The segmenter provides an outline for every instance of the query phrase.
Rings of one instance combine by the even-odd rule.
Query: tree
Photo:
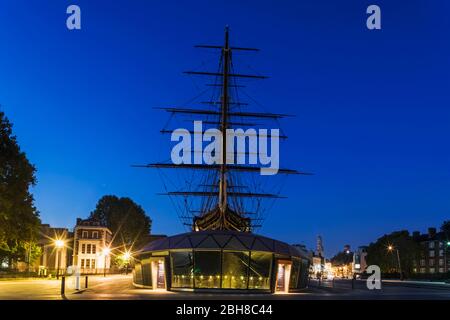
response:
[[[346,265],[352,262],[353,260],[353,254],[354,253],[350,252],[343,251],[338,253],[333,257],[329,260],[331,261],[332,265],[337,266]]]
[[[119,198],[113,195],[105,195],[98,202],[95,210],[90,214],[90,218],[98,221],[109,228],[113,233],[113,248],[134,249],[139,248],[146,242],[148,234],[150,234],[152,221],[146,214],[142,207],[129,198]]]
[[[7,118],[4,113],[0,111],[0,260],[7,258],[11,264],[12,260],[25,259],[27,257],[21,249],[37,239],[39,229],[40,221],[38,212],[34,205],[34,200],[29,188],[36,184],[36,180],[35,175],[36,169],[28,160],[25,153],[21,150],[15,137],[12,132],[12,125]]]
[[[401,268],[406,277],[411,274],[414,266],[414,262],[419,260],[421,251],[420,245],[412,239],[407,230],[393,232],[390,234],[380,237],[376,242],[369,245],[367,251],[367,259],[368,265],[378,265],[383,273],[399,272],[398,266],[397,251],[399,249],[399,253]],[[388,246],[392,246],[390,251]]]

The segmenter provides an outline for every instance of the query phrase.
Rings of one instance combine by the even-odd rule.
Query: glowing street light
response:
[[[399,250],[397,249],[395,249],[396,253],[397,253],[398,267],[400,275],[400,280],[403,280],[403,276],[401,266],[399,254]],[[392,252],[394,249],[395,248],[391,245],[388,246],[388,251]]]
[[[131,253],[128,251],[124,253],[123,256],[123,260],[127,261],[128,262],[131,258]]]
[[[54,241],[55,247],[59,249],[64,247],[65,244],[63,240],[58,239]]]
[[[65,246],[65,242],[64,241],[60,239],[56,239],[55,241],[54,239],[54,245],[57,250],[56,253],[57,265],[57,269],[56,278],[59,279],[60,267],[61,253],[61,249]]]
[[[126,271],[125,274],[126,276],[128,273],[128,269],[130,260],[132,256],[131,252],[130,251],[126,251],[122,256],[122,258],[125,263],[125,268],[126,266],[125,271]]]

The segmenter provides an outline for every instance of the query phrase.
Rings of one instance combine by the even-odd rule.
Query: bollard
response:
[[[85,279],[85,287],[87,290],[88,286],[88,276],[86,276]]]
[[[335,288],[335,280],[333,276],[332,281],[332,288]]]
[[[64,274],[61,278],[61,295],[64,295],[65,291],[65,278]]]
[[[353,277],[352,280],[351,285],[353,291],[354,289],[354,283],[355,279]]]

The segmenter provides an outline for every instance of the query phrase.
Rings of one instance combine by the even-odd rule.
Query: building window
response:
[[[88,231],[82,231],[82,238],[88,238]]]
[[[92,233],[92,237],[95,239],[98,239],[98,231],[93,231]]]
[[[85,259],[81,259],[81,268],[84,268],[85,263]]]
[[[82,244],[81,248],[82,246],[81,253],[84,254],[85,254],[86,248],[85,244]]]
[[[425,273],[426,271],[426,269],[424,268],[420,268],[420,273]]]
[[[90,259],[86,259],[86,268],[89,269],[90,269]]]
[[[96,268],[96,260],[94,259],[92,259],[91,265],[93,270],[94,269]]]
[[[439,268],[439,273],[444,273],[444,268]]]
[[[197,251],[193,254],[195,255],[195,267],[194,271],[195,287],[200,288],[219,288],[220,286],[221,259],[220,255],[220,251]]]
[[[251,252],[250,259],[250,266],[249,289],[270,289],[270,277],[272,261],[272,254],[263,252]]]
[[[434,259],[430,259],[429,262],[429,266],[434,266],[434,261],[435,263]]]
[[[425,259],[421,259],[420,262],[420,266],[425,266],[425,262],[426,264]]]
[[[429,269],[430,271],[430,273],[435,273],[435,268],[434,267]]]
[[[435,255],[435,254],[434,250],[430,251],[429,252],[429,257],[434,257]]]
[[[241,289],[247,289],[247,277],[249,261],[249,256],[248,252],[223,252],[222,273],[222,288]]]
[[[172,272],[172,287],[177,288],[193,288],[193,255],[191,251],[187,252],[171,252]]]
[[[444,254],[443,250],[441,248],[439,251],[439,256],[441,256],[441,258]]]
[[[92,254],[96,254],[96,246],[94,243],[92,246]]]
[[[91,244],[87,244],[87,252],[85,253],[90,254],[91,254]]]
[[[443,266],[444,264],[444,259],[439,259],[439,266]]]

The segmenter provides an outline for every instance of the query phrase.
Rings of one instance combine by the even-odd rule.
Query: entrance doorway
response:
[[[165,275],[164,262],[163,260],[159,260],[157,263],[157,288],[160,289],[165,289]]]
[[[277,280],[276,285],[276,291],[279,292],[284,292],[285,290],[285,265],[283,264],[278,264]]]
[[[165,270],[165,266],[164,259],[158,258],[156,261],[156,259],[151,262],[151,266],[152,270],[151,269],[152,279],[152,284],[153,290],[162,290],[166,289]]]
[[[276,283],[275,291],[279,293],[288,293],[289,291],[289,285],[291,269],[292,262],[288,260],[279,260],[277,264],[277,268]]]

